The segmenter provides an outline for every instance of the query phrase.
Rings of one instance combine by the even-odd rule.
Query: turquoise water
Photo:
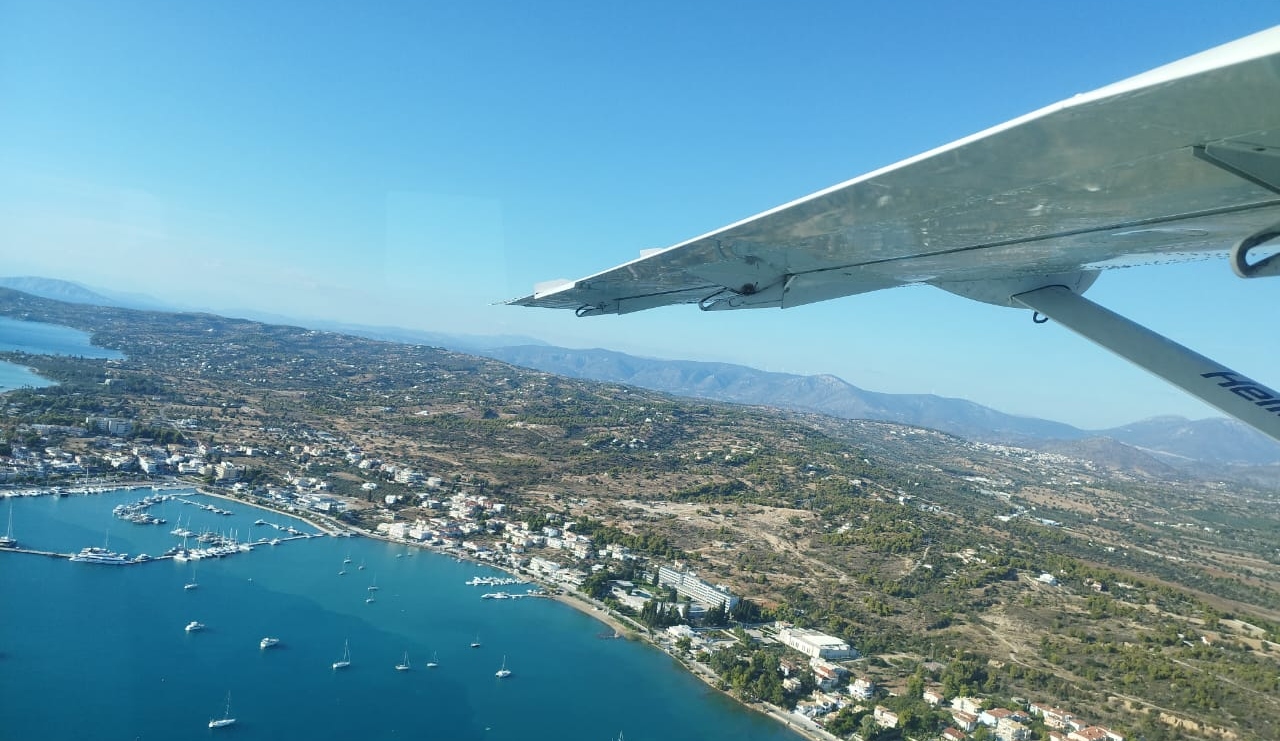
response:
[[[50,386],[53,382],[32,372],[28,368],[8,362],[0,361],[0,392],[26,387],[38,388]]]
[[[117,351],[93,346],[86,333],[64,326],[16,320],[6,317],[0,317],[0,351],[20,351],[32,354],[46,354],[101,358],[122,358],[122,354]],[[0,392],[28,386],[35,388],[50,386],[52,382],[31,372],[26,368],[12,363],[0,361]]]
[[[91,345],[89,334],[66,326],[18,320],[0,316],[0,350],[25,352],[33,354],[61,355],[100,358],[123,358],[121,352]]]
[[[796,736],[774,722],[739,706],[685,673],[668,656],[640,642],[598,639],[604,624],[548,599],[482,600],[479,595],[494,588],[464,586],[469,577],[500,572],[452,558],[368,539],[323,537],[257,546],[252,553],[190,562],[158,561],[130,566],[105,566],[25,554],[0,554],[0,739],[85,739],[333,738],[482,740],[535,739],[607,740],[623,732],[629,741],[688,739],[796,740]],[[136,525],[111,517],[112,507],[152,493],[144,490],[84,496],[13,498],[0,503],[0,526],[13,506],[13,534],[25,548],[69,552],[108,541],[111,550],[158,554],[174,544],[177,519],[193,531],[237,529],[240,539],[279,536],[274,528],[251,525],[258,518],[312,532],[312,527],[278,514],[188,493],[183,497],[234,511],[229,517],[170,501],[151,509],[166,525]],[[209,730],[208,719],[221,716],[228,691],[237,725]],[[335,672],[330,665],[341,657],[344,641],[350,644],[352,667]],[[264,651],[257,646],[263,636],[280,637],[281,645]],[[505,658],[514,676],[501,681],[493,676]],[[201,633],[183,631],[192,619],[207,624]],[[394,670],[407,650],[412,670]],[[364,602],[376,581],[376,603]],[[199,589],[182,588],[194,577]],[[439,668],[424,667],[436,655]],[[478,634],[481,648],[468,647]]]

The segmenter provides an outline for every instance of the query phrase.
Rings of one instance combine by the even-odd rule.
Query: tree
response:
[[[866,714],[862,719],[858,726],[859,735],[866,741],[870,741],[876,737],[879,731],[879,727],[871,714]]]

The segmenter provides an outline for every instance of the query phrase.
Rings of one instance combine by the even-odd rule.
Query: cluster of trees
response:
[[[650,531],[634,533],[628,533],[618,528],[587,517],[575,519],[574,532],[591,537],[596,545],[618,544],[637,552],[668,561],[688,559],[688,555],[671,544],[666,537]]]
[[[812,675],[807,673],[801,679],[801,688],[790,696],[783,686],[778,654],[772,651],[760,649],[754,651],[743,641],[734,646],[724,648],[706,657],[706,662],[722,680],[724,689],[730,690],[739,697],[748,701],[765,701],[781,707],[794,707],[795,698],[812,692],[815,686]]]
[[[660,629],[684,623],[686,620],[678,604],[653,600],[648,600],[639,612],[638,619],[645,625],[653,629]]]

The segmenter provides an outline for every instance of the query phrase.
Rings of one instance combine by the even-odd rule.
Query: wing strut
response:
[[[1280,393],[1107,309],[1060,285],[1051,285],[1012,296],[1014,302],[1051,318],[1077,333],[1275,439],[1280,442]]]

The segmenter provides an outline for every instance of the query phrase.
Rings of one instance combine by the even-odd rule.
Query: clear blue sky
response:
[[[732,361],[772,370],[832,374],[871,390],[957,395],[1005,410],[1100,428],[1162,413],[1209,417],[1214,411],[1053,325],[1033,326],[1028,314],[973,303],[921,286],[782,311],[702,313],[691,307],[581,320],[569,313],[491,305],[549,278],[577,278],[632,258],[642,249],[669,245],[1070,96],[1279,23],[1280,5],[1272,0],[1220,2],[709,2],[265,3],[243,2],[0,2],[0,274],[56,277],[226,312],[259,312],[455,332],[524,334],[566,346],[610,348],[649,356]],[[1089,296],[1267,383],[1280,384],[1280,358],[1273,327],[1280,281],[1239,282],[1222,262],[1106,273]]]

